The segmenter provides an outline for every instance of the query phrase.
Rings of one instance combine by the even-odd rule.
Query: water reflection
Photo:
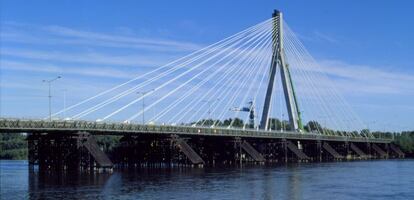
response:
[[[103,188],[111,177],[111,174],[107,173],[96,174],[92,173],[50,173],[40,172],[37,170],[30,170],[28,179],[29,195],[29,199],[37,199],[58,198],[62,198],[66,197],[71,196],[81,199],[87,199],[96,195],[92,195],[88,191],[100,190],[99,188]]]
[[[297,200],[302,199],[301,194],[302,194],[301,189],[301,177],[302,179],[301,173],[297,167],[290,167],[292,168],[288,168],[290,172],[288,178],[288,195],[289,199],[293,200]]]
[[[178,169],[119,171],[108,173],[93,174],[85,173],[41,173],[37,171],[28,171],[26,162],[0,162],[0,172],[1,184],[0,199],[129,199],[263,199],[267,200],[274,199],[353,199],[357,197],[363,197],[367,199],[388,199],[394,196],[404,199],[414,199],[414,173],[412,169],[414,160],[396,161],[384,161],[356,162],[286,165],[286,166],[233,168],[219,169]]]
[[[190,196],[199,199],[210,199],[203,196],[208,194],[212,197],[227,199],[233,199],[233,197],[243,197],[249,199],[264,199],[269,200],[279,198],[300,199],[300,174],[296,168],[283,168],[279,169],[265,168],[244,168],[242,169],[232,168],[226,169],[165,169],[151,170],[147,169],[137,170],[115,171],[111,173],[41,173],[37,171],[31,171],[28,178],[29,184],[29,199],[65,198],[69,196],[78,199],[86,199],[119,198],[124,199],[145,198],[157,199],[170,198],[176,196],[186,198]],[[285,170],[291,171],[289,177],[281,174]],[[235,193],[231,191],[239,191]]]

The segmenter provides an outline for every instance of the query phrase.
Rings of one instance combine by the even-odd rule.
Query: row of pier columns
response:
[[[40,133],[33,133],[28,135],[29,157],[29,166],[38,165],[40,170],[86,170],[109,169],[114,167],[129,168],[158,168],[231,165],[252,164],[264,164],[298,162],[311,162],[380,159],[397,158],[403,158],[404,154],[400,149],[392,144],[384,143],[366,143],[308,140],[265,139],[216,136],[212,137],[192,136],[184,137],[176,135],[163,136],[157,135],[124,135],[117,146],[112,152],[103,152],[102,148],[98,145],[94,136],[87,133],[70,133],[66,134]]]

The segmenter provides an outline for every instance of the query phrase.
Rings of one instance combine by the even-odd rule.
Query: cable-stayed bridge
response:
[[[0,119],[0,132],[29,132],[30,164],[38,164],[43,168],[70,168],[75,166],[90,167],[96,166],[107,167],[112,166],[112,161],[130,166],[163,165],[176,163],[207,164],[232,164],[246,161],[259,162],[276,162],[292,160],[311,160],[355,158],[386,157],[392,155],[403,156],[402,152],[390,144],[392,139],[372,135],[335,86],[335,77],[329,76],[325,71],[330,69],[319,65],[306,49],[297,36],[284,21],[282,13],[276,10],[271,18],[222,40],[165,65],[154,69],[50,115],[46,118],[35,120],[13,119]],[[92,135],[116,135],[123,136],[116,158],[109,159],[100,149]]]

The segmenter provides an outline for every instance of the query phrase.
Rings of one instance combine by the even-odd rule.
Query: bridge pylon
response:
[[[293,130],[300,131],[300,133],[303,129],[300,112],[295,92],[291,75],[289,71],[289,67],[286,61],[286,57],[284,49],[283,40],[283,16],[281,11],[275,10],[272,16],[273,22],[273,38],[272,36],[273,44],[273,49],[271,65],[270,70],[269,80],[266,93],[263,109],[260,125],[260,129],[268,130],[269,122],[269,113],[271,106],[274,85],[277,67],[280,67],[280,72],[284,95],[288,113],[289,119],[290,124]]]

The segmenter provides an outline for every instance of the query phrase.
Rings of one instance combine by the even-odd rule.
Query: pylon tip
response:
[[[274,9],[274,11],[272,15],[272,17],[275,17],[280,15],[281,11],[280,11],[276,9]]]

